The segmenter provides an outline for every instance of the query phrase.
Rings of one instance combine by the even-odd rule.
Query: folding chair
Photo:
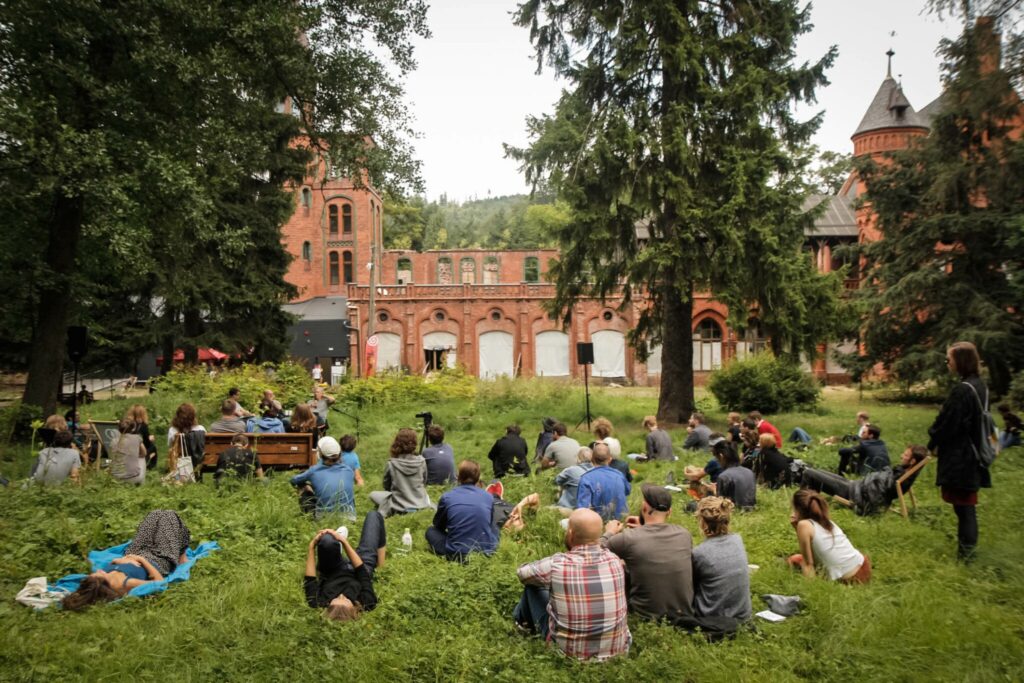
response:
[[[906,471],[902,476],[897,479],[896,486],[897,496],[900,507],[900,511],[904,519],[909,519],[906,497],[909,496],[913,508],[916,512],[916,498],[912,489],[908,490],[904,493],[903,484],[917,473],[934,458],[930,455],[928,455],[918,463]],[[898,512],[894,509],[893,512]]]

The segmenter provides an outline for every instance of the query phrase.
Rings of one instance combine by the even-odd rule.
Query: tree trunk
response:
[[[199,310],[193,307],[185,308],[183,317],[184,337],[182,344],[184,359],[184,363],[189,366],[197,365],[199,361],[198,356],[199,348],[195,340],[200,337],[203,331],[202,319]]]
[[[163,335],[161,344],[162,348],[161,375],[167,375],[173,368],[173,359],[176,348],[174,331],[177,325],[177,312],[173,309],[169,307],[165,309],[164,318],[164,322],[167,332]]]
[[[67,197],[57,194],[49,221],[49,237],[45,259],[52,272],[39,287],[37,322],[32,338],[27,382],[23,396],[23,403],[41,407],[46,415],[53,414],[56,408],[58,388],[61,384],[71,300],[71,279],[73,275],[77,248],[81,233],[84,213],[82,197]]]
[[[662,367],[657,418],[660,424],[681,424],[686,422],[695,409],[694,390],[692,327],[693,308],[692,286],[684,302],[673,282],[663,285],[665,290],[663,295],[664,321],[662,352]]]

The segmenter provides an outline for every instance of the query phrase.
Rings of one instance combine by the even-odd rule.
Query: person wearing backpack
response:
[[[958,559],[967,563],[973,559],[979,536],[976,513],[979,488],[991,488],[991,479],[988,467],[991,454],[986,443],[988,437],[983,434],[989,396],[987,387],[980,377],[980,360],[976,347],[970,342],[958,342],[949,347],[947,354],[947,364],[951,372],[959,377],[929,431],[928,449],[936,453],[937,461],[936,485],[940,487],[943,500],[952,505],[958,520]]]

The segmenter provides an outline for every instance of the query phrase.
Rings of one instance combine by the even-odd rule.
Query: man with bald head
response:
[[[519,567],[516,574],[525,587],[522,598],[513,613],[513,618],[522,630],[539,633],[546,641],[553,641],[564,654],[582,660],[603,660],[628,652],[631,636],[628,628],[624,570],[620,559],[599,544],[604,525],[600,515],[589,509],[576,509],[569,517],[565,543],[568,550]]]

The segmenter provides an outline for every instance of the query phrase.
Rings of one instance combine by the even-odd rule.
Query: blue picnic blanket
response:
[[[161,592],[167,589],[170,583],[189,580],[190,570],[196,561],[207,556],[212,552],[219,549],[219,545],[214,541],[208,541],[198,545],[195,550],[187,549],[186,553],[187,561],[177,566],[173,572],[166,576],[160,581],[152,581],[136,587],[128,592],[128,596],[140,597]],[[130,542],[126,542],[120,545],[102,550],[91,550],[88,557],[93,571],[101,569],[115,559],[123,556]],[[72,592],[77,589],[86,574],[70,574],[59,579],[54,583],[48,584],[48,589],[52,591],[65,591]]]

